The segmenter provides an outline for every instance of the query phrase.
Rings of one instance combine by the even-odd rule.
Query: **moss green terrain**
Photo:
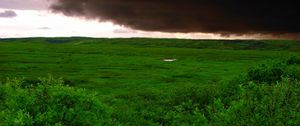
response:
[[[0,39],[0,78],[3,83],[9,78],[25,78],[26,81],[34,83],[40,77],[47,77],[50,75],[56,78],[63,78],[65,84],[76,87],[87,89],[92,92],[94,91],[98,93],[98,98],[113,109],[112,122],[122,125],[158,125],[191,124],[180,120],[171,115],[166,116],[164,115],[173,113],[166,113],[163,111],[168,103],[181,105],[182,102],[188,103],[185,98],[191,96],[183,96],[194,89],[203,89],[214,92],[222,83],[227,82],[246,72],[250,67],[264,62],[268,60],[283,58],[290,56],[300,56],[300,41],[266,40],[194,40],[172,39],[150,39],[142,38],[120,39],[103,39],[74,37],[72,38],[35,38],[13,39]],[[173,62],[165,62],[162,60],[167,58],[178,59]],[[178,120],[178,123],[174,122],[171,123],[167,120]],[[182,97],[175,98],[181,92]],[[177,92],[175,97],[173,92]],[[170,105],[170,109],[175,107]],[[219,104],[217,99],[215,102]]]
[[[0,78],[4,79],[7,77],[24,77],[32,79],[39,77],[46,77],[50,74],[55,77],[62,77],[68,80],[75,86],[94,89],[98,90],[102,94],[113,94],[124,93],[136,90],[144,90],[148,88],[160,90],[168,90],[169,88],[191,86],[203,86],[220,80],[229,79],[238,74],[244,71],[250,66],[263,60],[276,58],[291,54],[300,54],[300,42],[292,41],[234,41],[190,40],[162,39],[100,39],[78,38],[30,38],[26,39],[8,39],[0,40]],[[163,58],[176,58],[177,62],[163,62]]]

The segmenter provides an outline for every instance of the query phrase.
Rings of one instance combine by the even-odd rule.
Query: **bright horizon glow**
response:
[[[107,38],[131,38],[135,37],[156,38],[173,38],[196,39],[247,39],[248,36],[233,36],[227,37],[215,34],[205,33],[174,33],[152,32],[133,30],[119,25],[115,25],[110,22],[100,22],[97,20],[87,20],[82,18],[68,17],[61,14],[55,14],[48,10],[22,10],[6,9],[0,8],[0,12],[7,10],[11,10],[17,13],[17,16],[13,18],[0,18],[0,38],[15,38],[38,37],[66,37],[79,36],[84,37]],[[259,35],[255,36],[248,37],[250,39],[259,38]]]
[[[147,38],[172,38],[195,39],[291,39],[300,40],[300,33],[275,34],[265,33],[262,34],[258,33],[252,33],[242,34],[238,35],[230,34],[221,35],[217,33],[205,33],[201,32],[195,33],[174,33],[146,31],[131,29],[127,27],[114,24],[111,22],[100,22],[101,18],[101,17],[98,16],[94,18],[100,18],[100,19],[88,19],[77,17],[72,17],[66,16],[60,13],[55,13],[50,10],[50,6],[57,0],[0,0],[0,38],[16,38],[39,37],[67,37],[78,36],[82,37],[105,38],[134,38],[138,37]]]

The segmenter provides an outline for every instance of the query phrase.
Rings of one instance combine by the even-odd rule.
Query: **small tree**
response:
[[[95,94],[88,93],[83,89],[77,89],[73,87],[65,86],[62,85],[63,81],[60,79],[54,79],[51,77],[47,79],[41,79],[40,83],[33,85],[17,79],[9,80],[4,84],[1,85],[0,90],[0,125],[104,125],[110,122],[110,112],[108,108],[102,103],[98,99]]]

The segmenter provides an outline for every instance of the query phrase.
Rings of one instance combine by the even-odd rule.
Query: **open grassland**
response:
[[[100,94],[116,94],[148,89],[167,90],[173,88],[191,86],[203,86],[213,84],[210,82],[216,82],[229,79],[244,71],[250,66],[264,60],[287,56],[291,54],[296,55],[300,55],[300,43],[293,41],[234,41],[190,40],[162,39],[97,39],[75,38],[35,38],[33,39],[15,39],[0,40],[0,78],[5,80],[8,77],[25,77],[28,79],[35,79],[38,77],[46,77],[50,74],[55,77],[62,77],[72,85],[99,90]],[[178,60],[175,62],[163,62],[163,58],[173,58]]]
[[[38,78],[51,76],[62,79],[63,84],[78,88],[84,88],[91,92],[98,92],[97,98],[109,107],[112,111],[106,123],[110,125],[190,125],[194,124],[219,125],[223,124],[238,125],[238,123],[226,121],[235,120],[230,115],[240,109],[251,110],[246,104],[254,99],[255,91],[262,93],[269,91],[268,86],[257,87],[252,85],[253,91],[245,87],[238,89],[239,85],[247,82],[260,83],[274,83],[279,82],[281,87],[286,89],[295,88],[295,92],[299,91],[298,81],[287,82],[291,77],[297,81],[298,73],[287,71],[279,72],[279,78],[264,78],[264,75],[275,77],[278,65],[267,64],[274,73],[268,75],[260,67],[250,72],[249,68],[258,64],[262,64],[270,60],[284,59],[291,56],[300,56],[300,41],[283,41],[233,40],[191,40],[169,39],[145,39],[141,38],[127,39],[100,39],[76,37],[72,38],[37,38],[15,39],[0,39],[0,78],[3,83],[9,82],[6,78],[23,78],[25,84],[36,84],[41,82]],[[254,121],[259,124],[271,125],[277,121],[269,118],[254,120],[246,120],[241,116],[239,121],[245,121],[239,124],[255,124]],[[286,69],[297,70],[299,66],[289,64],[284,61],[285,65],[279,66],[280,70]],[[279,95],[275,90],[281,90],[277,87],[271,87],[275,91],[270,94],[260,95],[272,98],[271,94]],[[178,59],[173,62],[164,62],[163,59]],[[262,75],[251,75],[262,71]],[[264,104],[256,101],[252,105]],[[299,115],[293,115],[293,119],[298,119]],[[300,123],[292,120],[291,125]],[[292,105],[298,106],[297,100]],[[288,83],[289,88],[282,84]],[[243,82],[236,82],[239,78]],[[264,98],[261,102],[268,102]],[[281,81],[281,77],[286,78]],[[230,109],[231,104],[234,108]],[[272,67],[276,68],[274,72]],[[242,102],[239,98],[244,99]],[[224,95],[228,95],[227,99]]]

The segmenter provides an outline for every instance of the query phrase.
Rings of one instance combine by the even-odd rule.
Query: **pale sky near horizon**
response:
[[[64,14],[54,13],[48,9],[49,3],[47,3],[47,0],[0,0],[0,38],[9,38],[32,37],[68,37],[72,36],[95,37],[107,38],[124,37],[141,37],[164,38],[177,38],[200,39],[247,39],[247,38],[251,39],[260,38],[261,35],[245,36],[231,36],[231,37],[208,33],[174,33],[154,32],[150,32],[130,29],[123,26],[113,24],[110,22],[100,22],[97,20],[89,20],[81,18],[64,16]]]
[[[10,9],[0,8],[0,13],[8,10],[16,12],[16,17],[0,17],[0,38],[31,37],[64,37],[75,36],[98,37],[106,37],[110,38],[119,37],[151,37],[174,38],[206,38],[210,39],[214,38],[217,39],[222,37],[211,34],[197,33],[188,34],[180,33],[169,33],[153,32],[149,32],[134,30],[117,25],[115,25],[109,22],[99,22],[96,20],[89,20],[72,17],[68,17],[61,14],[55,14],[48,10],[28,10]]]

